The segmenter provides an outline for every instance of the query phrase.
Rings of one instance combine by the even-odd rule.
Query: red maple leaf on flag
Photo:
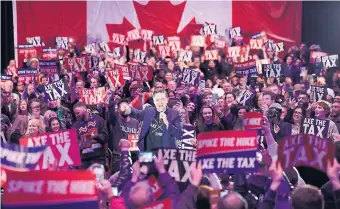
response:
[[[181,37],[182,43],[188,43],[191,35],[198,35],[202,25],[197,23],[194,17],[191,20],[179,33],[177,32],[181,21],[185,6],[187,2],[185,1],[179,4],[174,5],[168,0],[164,1],[149,1],[145,6],[135,1],[133,3],[139,22],[141,29],[152,30],[157,35],[173,36],[177,36]],[[124,18],[121,24],[106,24],[107,29],[110,40],[113,33],[124,34],[125,36],[128,32],[136,28],[124,17]]]

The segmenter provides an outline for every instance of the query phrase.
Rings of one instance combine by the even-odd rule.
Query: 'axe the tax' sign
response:
[[[228,47],[227,50],[227,56],[230,58],[235,58],[240,56],[240,52],[241,48],[239,46],[236,46],[232,47]]]
[[[328,139],[324,139],[313,135],[299,134],[300,135],[289,136],[284,138],[279,141],[278,148],[278,160],[281,164],[284,169],[288,169],[294,166],[309,166],[324,172],[327,170],[327,161],[330,160],[333,162],[334,156],[335,151],[334,146],[332,141]]]
[[[311,85],[310,92],[310,98],[311,102],[317,102],[321,100],[326,100],[327,93],[327,89],[326,86],[319,86]]]
[[[278,42],[280,43],[275,43],[273,44],[273,48],[276,52],[280,52],[284,51],[284,43],[282,42]]]
[[[244,76],[252,77],[256,77],[258,76],[257,72],[256,61],[252,60],[253,61],[249,61],[241,63],[234,63],[234,66],[236,75],[243,77]]]
[[[339,63],[338,58],[339,58],[338,55],[330,55],[328,56],[322,56],[321,59],[323,66],[328,69],[328,68],[337,67],[338,67],[338,61]]]
[[[258,149],[257,131],[222,131],[220,132],[213,132],[201,133],[197,135],[197,159],[202,161],[202,169],[204,173],[223,173],[227,172],[231,173],[248,172],[255,172],[257,168],[256,153]]]
[[[173,177],[176,182],[180,182],[185,183],[189,180],[190,172],[190,168],[193,162],[196,161],[196,151],[194,150],[169,149],[168,149],[162,148],[163,149],[158,149],[158,152],[161,152],[164,159],[164,164],[167,171],[171,177]]]
[[[172,51],[180,51],[181,47],[181,44],[180,37],[176,36],[170,36],[172,37],[167,37],[168,43],[168,44],[171,48]]]
[[[306,134],[314,135],[321,138],[329,138],[328,133],[330,120],[322,120],[315,118],[306,118],[308,117],[304,118],[303,123],[302,131],[305,135]]]
[[[264,77],[269,78],[279,78],[281,74],[282,66],[281,64],[263,64],[262,67]]]
[[[119,45],[124,45],[125,43],[124,44],[125,40],[125,35],[121,34],[113,33],[112,36],[112,42]]]
[[[262,39],[250,39],[250,48],[253,49],[262,49],[264,45],[264,40]]]
[[[140,33],[142,37],[143,40],[146,40],[151,41],[152,39],[153,34],[154,32],[150,30],[141,29]]]
[[[68,37],[56,37],[56,45],[58,49],[62,49],[67,50],[68,48]]]
[[[241,33],[241,28],[239,27],[233,27],[235,28],[231,28],[229,31],[229,35],[231,39],[233,38],[242,36]]]
[[[196,149],[196,134],[195,127],[191,125],[183,125],[182,132],[182,136],[180,140],[177,140],[177,145],[179,149],[189,149],[191,150]]]
[[[193,70],[195,69],[184,68],[182,72],[182,82],[183,82],[190,85],[198,86],[199,84],[200,76],[200,72]]]
[[[33,37],[28,37],[26,38],[27,44],[33,45],[34,47],[38,46],[42,46],[46,45],[42,42],[42,38],[40,36],[37,36]]]
[[[57,100],[65,96],[70,93],[70,89],[67,83],[63,80],[58,80],[60,81],[56,81],[50,84],[45,85],[43,86],[43,90],[45,101],[52,101]]]
[[[85,88],[81,91],[79,92],[80,96],[80,99],[87,105],[93,105],[102,104],[106,103],[106,92],[105,87],[98,87],[100,88],[95,88],[91,89]]]
[[[128,41],[132,41],[141,39],[140,33],[139,29],[135,29],[127,32],[128,40]]]
[[[153,76],[152,67],[147,65],[129,64],[129,67],[130,77],[133,79],[141,81],[151,81]]]
[[[218,58],[218,50],[207,50],[204,52],[205,60],[217,60]]]
[[[73,58],[67,57],[64,59],[64,65],[68,72],[88,72],[91,68],[91,64],[88,56],[83,56],[81,57],[77,57]]]
[[[159,45],[158,48],[158,55],[163,58],[165,58],[167,56],[171,56],[171,47],[168,45]]]
[[[185,50],[181,50],[179,53],[178,58],[178,62],[191,62],[192,60],[192,51]]]
[[[152,37],[152,41],[153,45],[164,45],[166,40],[164,35],[153,35]]]
[[[205,43],[205,36],[191,36],[191,45],[193,46],[200,47],[204,47]]]
[[[106,77],[109,84],[112,88],[115,88],[120,87],[125,85],[125,83],[122,70],[120,67],[119,69],[111,70],[107,70],[106,73]]]
[[[210,35],[216,35],[217,33],[217,26],[218,25],[214,24],[205,23],[201,29],[200,32],[200,34],[207,36]]]
[[[56,132],[48,133],[32,136],[26,136],[22,137],[19,141],[21,146],[28,147],[38,147],[47,145],[47,147],[38,163],[37,170],[44,169],[48,169],[49,165],[55,163],[53,162],[58,162],[58,168],[66,168],[70,166],[77,166],[81,164],[79,148],[77,134],[75,129],[70,129],[68,130],[64,130]]]

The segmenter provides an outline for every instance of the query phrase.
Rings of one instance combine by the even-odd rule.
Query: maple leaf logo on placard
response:
[[[133,0],[133,4],[138,18],[140,29],[144,29],[154,31],[155,34],[163,35],[168,36],[178,36],[185,40],[187,43],[191,35],[197,35],[202,27],[202,24],[197,23],[194,16],[189,23],[179,32],[177,32],[180,24],[185,7],[187,2],[185,1],[174,6],[169,0],[163,1],[150,1],[145,5],[141,4]],[[107,30],[109,36],[111,40],[112,32],[126,35],[127,32],[136,29],[125,17],[124,18],[121,24],[106,24]]]

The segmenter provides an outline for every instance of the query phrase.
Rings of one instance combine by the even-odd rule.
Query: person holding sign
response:
[[[316,119],[322,120],[326,120],[329,121],[329,127],[325,127],[325,129],[328,128],[328,137],[333,139],[333,134],[339,134],[339,131],[335,123],[331,120],[326,119],[330,116],[331,105],[327,102],[322,100],[316,103],[315,114]]]
[[[135,109],[130,107],[127,102],[120,105],[120,111],[140,121],[143,121],[143,123],[139,136],[138,146],[141,151],[151,151],[152,149],[160,147],[175,148],[177,147],[176,140],[180,139],[182,130],[181,121],[179,113],[175,110],[167,107],[168,101],[168,96],[166,91],[162,90],[153,92],[153,99],[156,107],[148,107],[141,111]]]

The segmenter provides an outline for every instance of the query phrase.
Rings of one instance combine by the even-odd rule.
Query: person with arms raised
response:
[[[163,90],[153,92],[153,96],[155,107],[148,107],[141,111],[130,107],[127,103],[121,103],[120,107],[120,111],[140,121],[144,121],[139,135],[138,144],[140,151],[150,151],[155,148],[163,147],[172,148],[177,148],[176,140],[180,139],[182,130],[182,125],[180,116],[178,111],[171,108],[167,107],[168,101],[168,94]]]
[[[78,135],[80,140],[80,147],[82,164],[79,169],[87,169],[91,165],[95,163],[101,164],[106,166],[105,157],[105,151],[104,147],[108,140],[108,132],[103,118],[102,118],[96,114],[89,113],[87,109],[85,103],[79,102],[74,105],[73,109],[75,116],[77,120],[72,127],[78,131]]]

